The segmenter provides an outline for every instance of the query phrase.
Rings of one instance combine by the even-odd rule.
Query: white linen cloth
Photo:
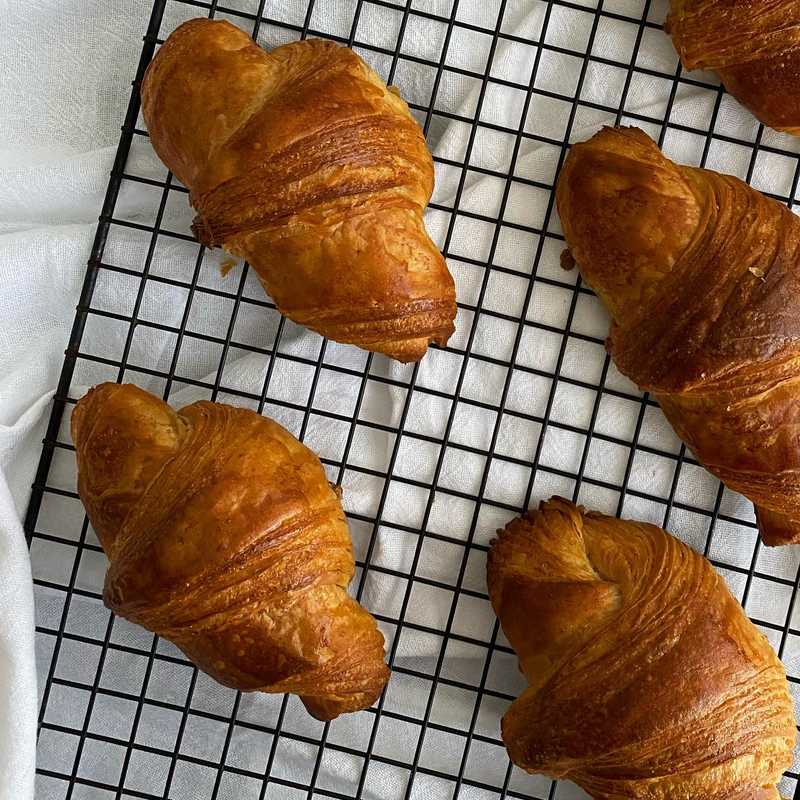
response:
[[[19,519],[25,508],[87,261],[151,7],[149,0],[31,0],[25,3],[0,2],[2,99],[0,109],[0,559],[0,800],[27,800],[33,796],[36,684],[33,660],[33,598],[29,563]],[[485,307],[563,328],[571,294],[540,284],[524,310],[525,279],[496,273],[486,288]],[[474,305],[483,273],[458,257],[486,259],[494,227],[462,216],[454,224],[449,250],[461,302]],[[567,131],[568,103],[536,95],[525,129],[553,139],[582,140],[616,115],[581,105]],[[566,50],[586,52],[593,14],[554,5],[546,41]],[[626,97],[626,110],[663,119],[672,84],[668,79],[635,72]],[[708,126],[716,94],[711,76],[708,89],[681,85],[675,98],[671,121],[702,130]],[[627,65],[638,26],[604,15],[592,43],[593,54]],[[615,107],[620,103],[627,70],[592,61],[580,91],[583,100]],[[580,61],[547,49],[539,65],[537,86],[570,97],[577,84]],[[485,73],[490,36],[456,27],[447,54],[447,64]],[[501,39],[491,67],[493,77],[529,84],[536,49]],[[481,83],[454,73],[443,74],[436,107],[470,118],[474,115]],[[357,40],[392,50],[396,41],[399,13],[364,2]],[[465,179],[460,209],[496,216],[505,180],[470,172]],[[130,313],[139,280],[104,271],[99,278],[92,306],[123,314]],[[420,524],[428,492],[393,481],[383,519],[412,527]],[[447,27],[412,15],[404,35],[404,52],[438,62]],[[141,318],[178,327],[187,301],[184,291],[162,285],[142,298]],[[130,362],[161,371],[168,369],[175,342],[154,329],[139,329],[132,345]],[[225,363],[223,386],[259,393],[266,361],[256,354],[232,350]],[[469,152],[472,165],[507,173],[514,139],[482,128]],[[351,414],[360,381],[325,371],[314,396],[314,407]],[[560,148],[525,139],[514,174],[552,184]],[[491,84],[482,103],[481,119],[517,129],[523,98],[518,90]],[[515,183],[503,219],[539,227],[544,224],[548,193]],[[434,395],[419,393],[409,408],[406,429],[441,437],[450,407]],[[539,36],[547,5],[543,0],[509,0],[502,30],[533,40]],[[494,462],[487,483],[486,496],[521,507],[528,474],[508,462]],[[370,382],[362,407],[361,418],[396,426],[404,403],[404,392]],[[152,224],[161,191],[127,182],[113,212],[118,218]],[[435,116],[428,137],[436,156],[462,163],[470,126]],[[109,236],[105,262],[141,270],[150,237],[116,227]],[[150,271],[189,280],[197,245],[161,238]],[[394,445],[393,434],[360,428],[349,463],[385,470]],[[457,409],[452,440],[486,449],[496,420],[474,405]],[[414,548],[409,536],[386,525],[379,530],[372,563],[407,571]],[[128,328],[92,317],[84,335],[82,351],[118,359]],[[478,322],[472,352],[508,360],[515,329],[485,316]],[[530,272],[536,237],[508,228],[498,241],[495,264]],[[584,445],[566,430],[549,428],[541,463],[575,472]],[[363,473],[348,471],[344,477],[346,507],[354,513],[373,514],[384,484]],[[562,336],[527,328],[518,361],[552,371]],[[483,466],[463,453],[444,460],[439,485],[475,495]],[[347,37],[356,5],[349,0],[317,0],[311,28]],[[418,385],[452,391],[462,359],[433,350],[421,364]],[[364,591],[364,605],[388,616],[396,615],[403,581],[369,572]],[[669,77],[678,61],[664,33],[648,27],[636,63]],[[427,526],[441,532],[468,528],[474,509],[457,498],[438,493]],[[794,167],[788,157],[764,156],[756,161],[752,184],[775,193],[788,193]],[[620,484],[629,450],[594,443],[584,474]],[[565,384],[556,392],[552,418],[587,428],[593,397]],[[644,454],[635,461],[630,486],[667,496],[671,462]],[[504,369],[469,364],[464,382],[463,396],[494,402],[503,389]],[[237,340],[268,346],[278,315],[243,305],[235,328]],[[308,396],[308,373],[283,361],[274,372],[269,397],[300,403]],[[531,459],[538,432],[509,417],[502,422],[496,452]],[[214,383],[219,351],[196,342],[182,349],[180,375]],[[597,429],[630,440],[638,406],[608,399],[598,415]],[[541,415],[550,385],[522,377],[512,382],[506,407]],[[432,79],[431,69],[402,60],[394,81],[411,102],[428,103]],[[419,443],[399,451],[394,473],[430,481],[438,453]],[[567,348],[562,372],[590,382],[599,381],[602,347]],[[686,467],[677,494],[684,502],[711,508],[717,486],[702,470]],[[759,126],[726,96],[717,119],[716,131],[753,142]],[[325,457],[342,457],[342,426],[312,417],[305,440]],[[230,304],[204,305],[196,298],[189,327],[223,338],[230,315]],[[663,141],[667,154],[686,163],[698,163],[706,137],[671,128]],[[717,537],[713,557],[747,567],[752,551],[752,530]],[[744,176],[751,156],[748,149],[713,140],[707,165]],[[462,557],[432,543],[421,562],[426,576],[452,582]],[[571,330],[603,337],[608,320],[594,299],[585,295],[578,304]],[[167,174],[145,140],[135,139],[127,172],[160,180]],[[498,15],[495,0],[461,0],[457,19],[491,30]],[[448,609],[420,590],[410,602],[408,617],[440,629]],[[657,412],[648,413],[639,441],[676,453],[679,445]],[[288,323],[281,350],[316,358],[320,338]],[[337,752],[323,764],[320,781],[346,792],[352,764]],[[192,216],[184,195],[171,195],[161,227],[187,233]],[[758,569],[793,578],[799,559],[786,549],[761,555]],[[461,169],[439,163],[435,203],[452,206]],[[411,664],[436,654],[425,636],[411,633],[398,650],[398,659]],[[705,519],[675,510],[670,524],[691,543],[701,543]],[[93,382],[115,378],[116,370],[81,362],[71,392],[75,396]],[[307,5],[303,0],[278,0],[267,5],[270,16],[302,25]],[[419,713],[417,689],[395,674],[389,692],[406,713]],[[537,274],[567,282],[576,278],[558,270],[559,242],[548,239]],[[478,541],[485,542],[509,516],[487,505],[477,520]],[[223,280],[218,271],[221,253],[207,254],[204,283],[235,292],[237,273]],[[361,368],[365,357],[356,349],[329,344],[325,362]],[[617,497],[584,483],[580,500],[613,513]],[[160,35],[203,10],[170,2]],[[552,474],[542,473],[534,487],[534,499],[573,489]],[[642,15],[642,0],[607,0],[603,9],[635,20]],[[59,570],[58,551],[36,550],[33,568],[45,578]],[[632,496],[625,513],[661,522],[662,508]],[[208,391],[177,382],[169,398],[178,405],[208,395]],[[472,609],[465,624],[470,632],[494,624],[487,603]],[[374,762],[381,774],[366,789],[394,797],[391,769]],[[431,209],[426,223],[442,245],[451,215]],[[268,403],[267,412],[296,432],[303,415]],[[412,369],[377,358],[372,370],[406,380]],[[259,41],[270,47],[294,37],[288,32],[264,24]],[[413,7],[448,16],[451,0],[415,0]],[[464,584],[482,592],[482,563],[470,560]],[[81,588],[99,589],[104,564],[78,575]],[[750,517],[749,505],[726,493],[724,513]],[[462,311],[452,345],[465,346],[472,315]],[[129,369],[125,378],[160,393],[160,380]],[[285,776],[308,765],[302,749],[279,766]],[[796,141],[765,131],[763,142],[797,153]],[[363,558],[369,526],[353,523],[355,546]],[[636,395],[636,390],[612,369],[605,384]],[[74,473],[55,463],[52,479],[74,487]],[[771,600],[755,589],[755,612],[768,619]],[[366,50],[362,54],[385,75],[391,59]],[[519,775],[517,791],[542,791],[543,782]],[[663,20],[666,1],[651,3],[650,20]],[[243,0],[227,6],[253,12],[258,3]],[[57,758],[56,746],[45,742],[43,758]],[[243,751],[240,762],[257,768],[253,753]],[[245,293],[262,297],[251,275]],[[42,781],[36,798],[56,796]],[[496,737],[497,718],[480,722]],[[520,687],[513,675],[505,679],[511,693]],[[441,747],[441,764],[457,759]],[[50,666],[43,656],[39,665],[40,680]],[[656,138],[660,128],[637,121]],[[435,743],[424,757],[436,759]]]

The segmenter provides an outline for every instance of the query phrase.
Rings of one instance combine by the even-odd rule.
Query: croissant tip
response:
[[[98,394],[101,393],[109,387],[121,385],[113,382],[101,382],[90,387],[86,393],[78,401],[79,404]]]
[[[80,435],[80,431],[87,414],[91,415],[91,409],[95,403],[99,401],[102,396],[122,385],[111,382],[104,382],[92,386],[77,402],[72,412],[70,423],[73,442],[77,445]]]
[[[310,695],[301,695],[300,699],[310,715],[319,721],[326,722],[334,720],[343,714],[366,710],[376,703],[381,695],[390,675],[390,671],[387,665],[383,663],[384,669],[380,671],[380,675],[377,681],[378,685],[371,691],[366,691],[354,696],[333,697],[335,698]]]
[[[99,402],[118,392],[123,390],[127,392],[140,395],[147,395],[149,394],[134,384],[109,381],[105,381],[92,386],[77,402],[73,414],[80,409],[84,409],[94,402]]]
[[[315,697],[306,697],[300,697],[309,715],[320,722],[329,722],[335,720],[344,711],[337,709],[335,710]]]
[[[547,499],[541,500],[536,508],[529,509],[522,514],[511,519],[505,527],[496,529],[496,536],[489,541],[489,561],[496,557],[500,549],[504,546],[504,542],[514,538],[520,534],[520,529],[530,531],[537,525],[543,516],[554,513],[563,515],[576,522],[591,513],[586,511],[584,507],[562,497],[555,495]]]
[[[759,506],[755,506],[755,511],[757,524],[761,538],[764,544],[769,547],[800,543],[800,521],[783,514]]]
[[[386,356],[401,363],[415,363],[421,360],[427,352],[430,344],[441,344],[441,339],[430,339],[426,337],[424,338],[377,343],[374,347],[368,347],[372,351]]]
[[[585,507],[559,495],[553,495],[549,499],[541,500],[536,511],[530,511],[524,516],[533,518],[540,513],[545,512],[552,511],[565,513],[569,515],[585,516],[587,513]]]

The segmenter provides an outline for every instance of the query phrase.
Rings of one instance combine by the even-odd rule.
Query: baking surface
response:
[[[564,244],[551,190],[569,143],[587,138],[603,124],[638,124],[675,160],[735,174],[784,202],[794,203],[800,171],[799,141],[763,128],[724,91],[711,73],[684,73],[661,26],[666,2],[533,0],[231,0],[221,3],[157,1],[146,49],[186,19],[211,13],[241,26],[267,48],[305,36],[324,36],[351,45],[409,101],[434,153],[438,186],[425,220],[456,278],[459,304],[456,332],[446,348],[433,348],[418,365],[403,365],[328,341],[281,318],[251,273],[239,263],[223,277],[229,258],[194,242],[186,193],[153,155],[140,116],[123,131],[124,163],[113,178],[94,270],[68,372],[65,414],[53,431],[29,520],[37,605],[39,689],[42,701],[37,798],[381,798],[585,798],[576,787],[512,769],[499,738],[499,718],[524,684],[486,597],[484,556],[495,530],[524,508],[556,493],[602,511],[656,522],[708,556],[785,661],[794,693],[800,673],[799,548],[768,549],[758,544],[751,504],[720,486],[682,447],[656,406],[616,371],[603,350],[608,318],[593,294],[559,264]],[[74,402],[88,386],[104,380],[131,381],[180,405],[202,398],[252,407],[279,421],[321,455],[331,480],[340,483],[360,568],[351,589],[380,622],[394,673],[377,708],[324,725],[310,718],[296,697],[236,694],[197,672],[173,646],[110,614],[99,600],[106,560],[77,500],[68,419]],[[794,794],[798,775],[792,771],[780,786],[784,798]]]

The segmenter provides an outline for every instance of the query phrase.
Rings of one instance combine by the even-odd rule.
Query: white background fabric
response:
[[[6,0],[0,4],[2,91],[0,102],[0,460],[0,556],[3,578],[0,588],[0,797],[7,800],[33,797],[36,704],[36,685],[33,658],[33,600],[28,559],[18,515],[24,513],[40,449],[40,442],[60,368],[113,157],[148,14],[148,2],[112,3],[76,0],[22,3]]]
[[[0,118],[0,563],[0,800],[32,798],[36,703],[30,570],[18,517],[24,510],[111,166],[150,9],[148,0],[109,3],[102,0],[0,0],[2,88]],[[559,270],[559,241],[546,239],[537,275],[567,283],[567,289],[538,283],[527,309],[521,307],[538,240],[525,232],[504,227],[493,262],[522,273],[491,275],[483,306],[540,324],[525,330],[516,362],[552,372],[562,338],[540,326],[565,327],[574,275]],[[392,480],[371,563],[403,572],[410,567],[415,542],[402,528],[420,526],[429,491]],[[488,66],[487,36],[456,27],[446,63],[523,84],[529,81],[536,49],[505,40]],[[461,302],[474,305],[484,272],[465,259],[486,259],[494,227],[462,216],[453,224],[450,261]],[[427,528],[462,541],[476,513],[476,541],[485,544],[510,514],[439,491],[432,505]],[[525,130],[553,139],[583,140],[615,115],[581,105],[568,132],[569,104],[536,95]],[[638,415],[637,391],[612,368],[605,385],[630,394],[631,401],[605,396],[596,421],[598,431],[630,441]],[[761,140],[788,153],[759,155],[752,180],[756,187],[789,194],[797,142],[767,131]],[[701,131],[709,124],[716,94],[713,76],[703,76],[709,87],[680,86],[670,119]],[[673,84],[668,79],[636,72],[627,93],[626,110],[662,119]],[[586,51],[592,14],[555,6],[546,41],[577,53]],[[488,470],[485,497],[522,507],[530,471],[500,458]],[[314,407],[349,415],[354,407],[361,380],[324,369],[313,399]],[[178,328],[186,305],[185,291],[157,283],[143,295],[140,318]],[[176,341],[155,328],[138,328],[131,344],[131,364],[167,372]],[[395,444],[394,433],[359,427],[347,463],[384,471]],[[223,386],[259,394],[267,366],[263,356],[233,349],[220,378]],[[450,440],[486,450],[497,420],[478,407],[461,404],[455,412]],[[160,238],[150,272],[190,281],[198,249],[193,243]],[[672,481],[672,461],[641,451],[635,458],[629,487],[666,498]],[[438,394],[416,393],[409,407],[406,430],[441,437],[450,407]],[[458,450],[445,456],[438,486],[476,495],[486,464]],[[604,16],[592,52],[620,64],[629,63],[636,25]],[[396,427],[406,398],[402,389],[369,382],[360,418]],[[613,108],[620,102],[626,70],[592,62],[580,97]],[[753,530],[720,522],[711,555],[724,563],[747,568],[752,558]],[[460,209],[496,217],[505,181],[471,172],[466,177]],[[552,184],[560,148],[525,139],[515,165],[515,175]],[[102,272],[92,306],[121,314],[130,314],[139,280],[116,273]],[[304,406],[314,371],[281,360],[271,379],[269,398]],[[586,459],[585,475],[620,486],[630,451],[595,439]],[[540,463],[575,473],[582,457],[584,440],[563,428],[549,428]],[[384,483],[354,469],[330,476],[343,482],[348,512],[374,514]],[[544,225],[548,192],[515,183],[502,218],[538,227]],[[114,212],[117,218],[153,225],[161,190],[126,182]],[[540,434],[535,425],[505,415],[499,424],[497,453],[531,460]],[[366,2],[358,31],[358,41],[392,49],[397,37],[399,14]],[[141,271],[150,236],[116,227],[109,234],[105,262]],[[126,325],[91,317],[81,350],[118,360],[129,332]],[[501,395],[507,371],[486,361],[467,364],[462,396],[491,402]],[[480,82],[445,72],[436,107],[469,117],[475,114]],[[470,153],[471,164],[507,173],[514,138],[481,128]],[[521,372],[512,379],[506,408],[542,415],[550,389],[549,380]],[[596,385],[605,359],[600,345],[571,339],[561,373]],[[587,429],[595,395],[564,383],[554,395],[552,419]],[[516,328],[484,315],[478,320],[472,352],[507,361]],[[422,362],[417,385],[451,393],[463,363],[459,356],[434,350]],[[429,139],[437,156],[461,163],[468,143],[469,125],[434,116]],[[539,65],[537,86],[570,97],[578,81],[574,60],[546,50]],[[268,347],[279,320],[275,312],[244,304],[233,335],[239,341]],[[404,52],[437,61],[447,26],[412,17],[404,36]],[[370,571],[364,583],[364,604],[378,613],[394,616],[406,581]],[[182,347],[178,373],[192,379],[214,383],[220,350],[193,339]],[[519,91],[490,84],[480,118],[516,129],[522,107]],[[439,451],[413,440],[400,446],[394,474],[430,482]],[[538,36],[547,4],[538,0],[509,0],[503,30],[532,39]],[[701,469],[686,465],[675,496],[689,507],[712,509],[718,485]],[[305,440],[325,458],[341,459],[348,427],[311,415]],[[453,584],[462,550],[429,540],[420,561],[420,574]],[[224,338],[232,304],[196,296],[187,327]],[[664,33],[647,28],[637,63],[665,76],[675,75],[677,59]],[[420,583],[413,590],[407,618],[441,630],[450,602]],[[349,0],[317,0],[311,27],[347,37],[355,4]],[[791,600],[756,579],[747,608],[753,615],[782,624]],[[725,97],[716,124],[717,133],[753,142],[759,129],[749,114]],[[489,639],[494,621],[487,603],[460,604],[452,630]],[[745,176],[750,150],[716,137],[709,150],[707,165]],[[409,101],[429,102],[431,70],[403,61],[394,80]],[[70,564],[58,547],[34,544],[34,574],[66,585]],[[581,295],[571,330],[602,338],[608,320],[594,297]],[[706,137],[670,128],[663,145],[672,158],[698,164]],[[673,454],[680,446],[656,410],[647,411],[639,443]],[[393,675],[386,704],[419,716],[422,692],[407,676]],[[80,508],[44,505],[39,527],[72,536],[80,525]],[[405,631],[397,662],[417,665],[435,660],[436,646],[424,635]],[[167,174],[144,140],[136,138],[127,172],[161,180]],[[793,580],[799,564],[795,549],[760,553],[758,570]],[[288,323],[279,349],[316,360],[320,338]],[[359,768],[334,751],[324,763],[319,784],[348,791],[348,776]],[[707,518],[676,508],[669,526],[691,543],[702,547]],[[495,0],[463,0],[458,19],[491,29],[498,14]],[[220,277],[221,253],[206,254],[199,283],[235,293],[240,272]],[[469,648],[452,645],[444,672],[460,680],[478,681]],[[184,195],[172,192],[161,227],[188,233],[191,216]],[[452,206],[461,169],[438,163],[435,203]],[[452,726],[471,712],[440,687],[432,717]],[[376,762],[367,789],[386,799],[403,790],[388,766]],[[116,370],[81,362],[70,393],[75,397],[96,380],[116,379]],[[74,696],[60,690],[51,697],[52,718],[80,728]],[[99,590],[105,563],[90,552],[81,563],[76,586]],[[265,744],[244,738],[233,745],[235,762],[259,771]],[[476,746],[466,774],[484,780],[505,759]],[[328,344],[325,363],[361,370],[366,356],[352,348]],[[426,747],[423,762],[447,771],[460,757],[446,740]],[[618,495],[586,482],[579,496],[585,504],[613,513]],[[229,711],[230,695],[201,678],[193,701]],[[572,492],[571,483],[543,471],[534,484],[533,499]],[[624,514],[663,522],[663,505],[629,495]],[[307,4],[299,0],[268,3],[271,16],[302,25]],[[276,770],[300,776],[311,757],[300,747],[277,758]],[[462,586],[484,592],[482,553],[470,555]],[[382,729],[375,750],[403,757],[404,732]],[[489,682],[513,695],[521,686],[511,658]],[[274,714],[276,698],[246,697],[238,716]],[[67,748],[48,734],[40,746],[43,765],[55,769]],[[267,402],[266,411],[297,433],[304,413]],[[50,484],[74,489],[74,464],[56,458]],[[169,398],[178,405],[209,395],[206,390],[177,381]],[[726,492],[721,511],[732,518],[752,519],[749,504]],[[161,35],[200,10],[170,2]],[[430,210],[426,221],[441,245],[451,222],[448,211]],[[603,9],[638,20],[641,0],[608,0]],[[39,591],[37,613],[44,623],[60,614],[56,598]],[[372,372],[406,380],[412,369],[377,358]],[[487,706],[477,729],[496,738],[501,707]],[[103,608],[77,599],[72,608],[86,630]],[[511,787],[531,793],[546,791],[546,781],[515,773]],[[148,649],[141,630],[117,621],[114,636]],[[464,348],[473,314],[462,310],[451,345]],[[358,556],[364,557],[371,526],[357,521],[351,525]],[[295,731],[319,731],[292,703],[287,725]],[[124,378],[161,393],[164,381],[133,369]],[[182,746],[202,751],[213,735],[191,727]],[[206,796],[189,772],[179,774],[174,785],[196,798]],[[260,42],[271,47],[292,37],[287,31],[264,25]],[[358,748],[365,744],[344,720],[330,734]],[[93,656],[77,651],[62,662],[80,677]],[[124,709],[101,706],[93,713],[109,731]],[[413,7],[448,15],[450,0],[422,0]],[[140,725],[155,742],[170,725],[143,719]],[[38,800],[59,796],[54,783],[39,782]],[[369,61],[385,75],[391,59],[368,51]],[[663,20],[667,2],[652,2],[650,19]],[[263,293],[250,275],[244,296],[259,299]],[[50,665],[44,651],[39,658],[40,687]],[[178,671],[163,691],[180,695]],[[733,589],[742,593],[742,574],[728,572]],[[257,4],[243,0],[228,5],[252,11]],[[142,792],[156,768],[142,769]],[[638,122],[656,138],[659,126]],[[88,757],[79,774],[93,776]],[[98,757],[95,778],[104,779]],[[580,796],[565,788],[558,797]]]

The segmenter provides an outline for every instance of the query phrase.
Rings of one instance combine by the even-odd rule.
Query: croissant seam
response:
[[[309,529],[328,516],[321,511],[335,510],[332,505],[317,512],[279,522],[276,528],[265,529],[258,538],[237,554],[236,558],[220,566],[216,572],[205,573],[195,578],[193,583],[184,585],[175,596],[166,598],[161,602],[141,607],[134,613],[127,607],[126,612],[132,617],[145,613],[148,617],[168,614],[172,606],[191,601],[209,585],[213,585],[217,592],[234,588],[246,582],[255,582],[259,576],[251,573],[243,580],[229,583],[217,584],[217,579],[231,573],[237,566],[256,554],[264,555],[264,552],[272,547],[277,547]],[[197,625],[210,616],[241,610],[256,601],[264,601],[283,591],[296,592],[316,586],[322,576],[308,576],[306,581],[299,583],[288,590],[282,590],[269,594],[260,594],[256,597],[250,596],[197,617],[183,619],[179,628],[163,628],[154,632],[168,637],[167,630],[175,631]],[[259,547],[268,535],[277,530],[282,534],[271,542],[265,547]],[[117,605],[104,588],[104,602],[113,609]],[[275,567],[277,562],[274,561],[267,566]],[[307,549],[315,549],[309,544]]]

